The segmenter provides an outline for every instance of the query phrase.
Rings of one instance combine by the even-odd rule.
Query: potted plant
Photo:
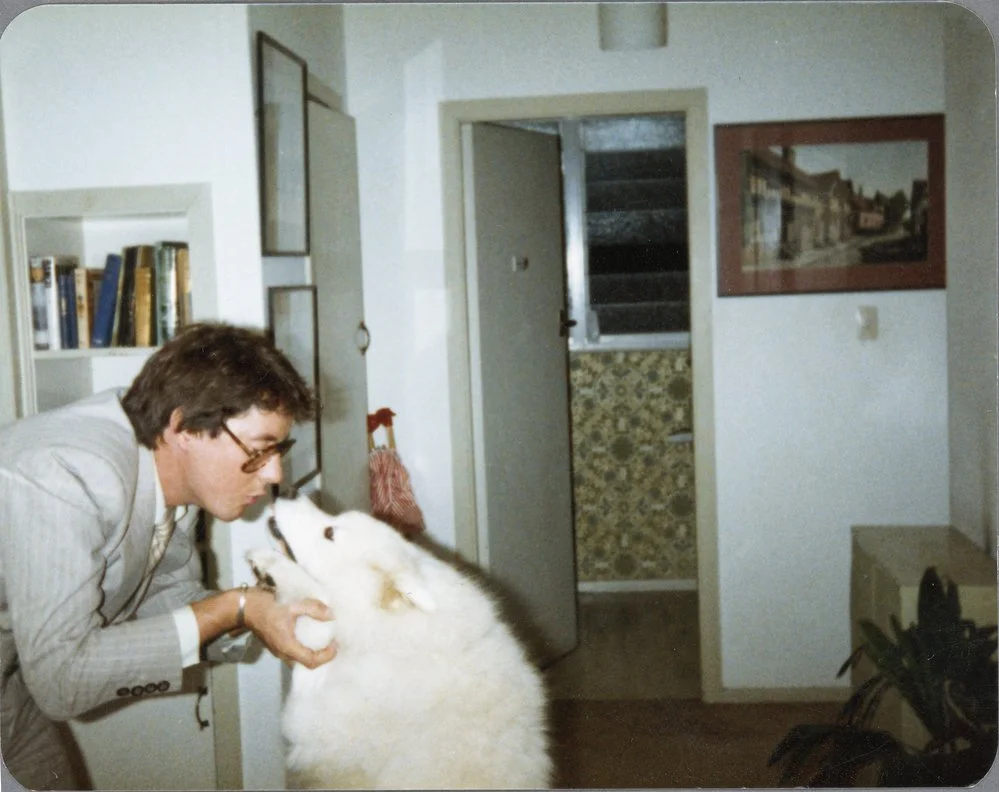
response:
[[[962,619],[957,586],[951,580],[944,584],[932,566],[925,571],[919,587],[917,621],[904,630],[894,615],[890,619],[893,638],[867,619],[858,623],[866,640],[843,665],[836,676],[842,676],[865,655],[874,663],[876,674],[857,688],[843,706],[834,724],[805,724],[792,727],[774,750],[767,765],[782,764],[781,781],[815,786],[853,786],[861,773],[879,786],[965,786],[981,781],[997,756],[997,626],[978,627],[972,620]],[[888,732],[872,728],[872,720],[887,689],[896,688],[931,736],[923,747],[906,745]]]

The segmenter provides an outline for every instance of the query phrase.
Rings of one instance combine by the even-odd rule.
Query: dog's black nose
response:
[[[295,499],[298,495],[298,489],[295,487],[291,487],[283,492],[279,490],[279,485],[273,483],[270,487],[272,500],[283,499]]]

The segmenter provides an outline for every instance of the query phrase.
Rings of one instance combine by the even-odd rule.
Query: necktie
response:
[[[145,575],[150,575],[163,556],[174,527],[174,515],[171,509],[168,516],[160,523],[155,526],[148,560]]]

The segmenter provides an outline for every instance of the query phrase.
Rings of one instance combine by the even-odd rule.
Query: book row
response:
[[[117,347],[148,347],[160,345],[174,336],[179,328],[189,323],[191,318],[191,282],[188,245],[183,242],[164,241],[155,245],[125,246],[120,253],[108,253],[102,270],[82,267],[77,257],[70,255],[31,256],[29,260],[34,349],[41,350]]]

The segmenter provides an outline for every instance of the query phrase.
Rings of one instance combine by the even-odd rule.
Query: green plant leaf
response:
[[[846,671],[855,667],[860,658],[865,654],[865,647],[861,644],[847,659],[840,668],[836,675],[837,678],[841,677]]]
[[[959,621],[961,612],[957,585],[949,580],[945,584],[938,575],[935,568],[931,566],[925,570],[920,582],[917,605],[917,614],[918,622],[923,628],[933,631]]]
[[[859,722],[859,726],[863,728],[869,728],[884,696],[890,686],[886,680],[882,679],[881,683],[871,696],[863,713]]]
[[[792,728],[771,755],[769,764],[781,763],[783,783],[811,774],[809,786],[851,785],[865,766],[877,768],[882,785],[940,786],[965,786],[979,780],[996,758],[999,730],[999,671],[996,656],[999,646],[999,628],[995,625],[980,627],[971,620],[962,618],[957,586],[951,580],[943,581],[930,566],[920,581],[917,621],[904,629],[895,614],[889,617],[889,634],[868,619],[858,623],[865,641],[840,668],[837,677],[854,668],[864,654],[874,663],[875,673],[855,689],[838,713],[836,724],[811,724]],[[869,728],[887,690],[894,688],[913,709],[931,736],[925,746],[908,748],[892,736]]]
[[[882,675],[878,674],[867,680],[859,686],[843,705],[837,717],[837,723],[852,726],[860,726],[867,719],[867,714],[870,709],[872,702],[880,698],[879,691],[885,687],[885,680]]]
[[[941,739],[944,733],[946,724],[942,680],[931,673],[930,660],[935,654],[946,651],[931,640],[929,646],[918,629],[901,630],[896,619],[892,617],[892,625],[899,639],[899,646],[906,675],[895,682],[899,691],[912,708],[934,739]]]
[[[887,762],[904,753],[904,749],[888,732],[850,729],[843,729],[834,736],[834,745],[826,761],[810,781],[809,786],[850,786],[854,784],[858,773],[865,767],[871,765],[882,766]]]
[[[865,651],[878,670],[882,674],[895,686],[900,687],[907,685],[908,672],[902,658],[902,652],[898,645],[891,641],[879,627],[872,622],[865,620],[861,620],[860,627],[866,638]]]
[[[842,727],[829,724],[803,724],[792,727],[774,750],[768,761],[768,767],[785,761],[781,776],[782,783],[790,782],[799,775],[801,767]]]
[[[919,585],[917,604],[917,622],[928,628],[932,627],[941,610],[944,598],[943,584],[938,575],[935,567],[931,566],[925,570]]]

